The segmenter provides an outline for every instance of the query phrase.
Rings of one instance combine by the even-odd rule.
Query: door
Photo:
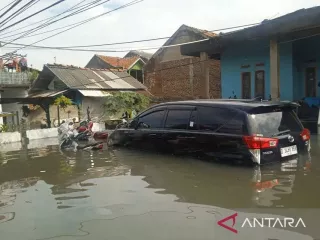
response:
[[[235,160],[242,157],[241,153],[241,147],[243,144],[242,140],[242,136],[247,132],[244,115],[232,110],[226,108],[210,107],[197,107],[198,119],[198,133],[196,141],[198,146],[199,150],[201,150],[205,156],[220,158],[231,158]]]
[[[260,98],[265,99],[265,72],[261,70],[262,71],[256,71],[255,76],[255,98],[259,97]]]
[[[136,121],[136,129],[134,128],[128,129],[126,133],[127,135],[131,146],[141,149],[155,149],[161,138],[161,135],[163,131],[163,122],[166,111],[165,109],[156,109],[146,113],[138,117]]]
[[[251,73],[249,72],[244,72],[243,74],[242,72],[242,77],[241,81],[242,85],[242,99],[251,99]]]
[[[305,83],[305,87],[306,91],[305,90],[306,97],[316,97],[317,82],[316,77],[316,68],[314,67],[310,67],[306,69]]]
[[[194,107],[170,107],[168,111],[164,127],[165,132],[164,136],[165,142],[168,147],[172,152],[179,153],[188,153],[190,149],[191,143],[195,140],[195,136],[193,134],[189,129],[194,128],[195,124],[194,120],[191,121],[190,117],[191,117]]]

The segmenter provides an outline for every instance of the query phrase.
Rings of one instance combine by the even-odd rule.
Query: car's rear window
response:
[[[282,110],[278,110],[274,112],[262,112],[264,113],[251,114],[248,116],[248,120],[252,134],[261,134],[268,137],[279,133],[285,131],[290,130],[291,133],[297,132],[301,132],[303,128],[301,123],[294,112],[290,109],[284,109]]]

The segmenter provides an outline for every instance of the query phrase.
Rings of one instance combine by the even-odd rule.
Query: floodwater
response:
[[[0,146],[0,240],[58,239],[110,240],[163,239],[311,239],[320,238],[319,221],[315,216],[319,216],[320,203],[319,199],[320,195],[320,139],[313,135],[311,155],[308,160],[299,159],[263,167],[245,167],[207,162],[191,158],[155,154],[123,149],[107,149],[96,152],[60,152],[54,140],[44,140],[30,143],[28,148],[15,145]],[[290,215],[287,208],[302,214],[308,226],[303,230],[274,228],[252,229],[240,229],[238,221],[233,227],[241,230],[236,234],[219,226],[217,221],[235,212],[243,216],[255,214],[260,210],[264,214]]]

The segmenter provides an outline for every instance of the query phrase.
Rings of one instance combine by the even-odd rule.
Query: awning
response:
[[[47,90],[45,91],[39,91],[32,93],[27,96],[27,98],[51,98],[64,93],[68,91],[66,90]]]
[[[90,97],[104,97],[112,95],[111,93],[110,95],[110,93],[106,91],[96,90],[78,90],[83,96]]]

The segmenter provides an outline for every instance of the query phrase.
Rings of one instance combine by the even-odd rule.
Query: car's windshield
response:
[[[271,112],[267,112],[255,114],[250,114],[248,118],[249,118],[249,122],[250,128],[253,134],[260,134],[264,136],[274,136],[291,132],[301,132],[302,126],[295,114],[292,110],[282,110],[284,111]]]

